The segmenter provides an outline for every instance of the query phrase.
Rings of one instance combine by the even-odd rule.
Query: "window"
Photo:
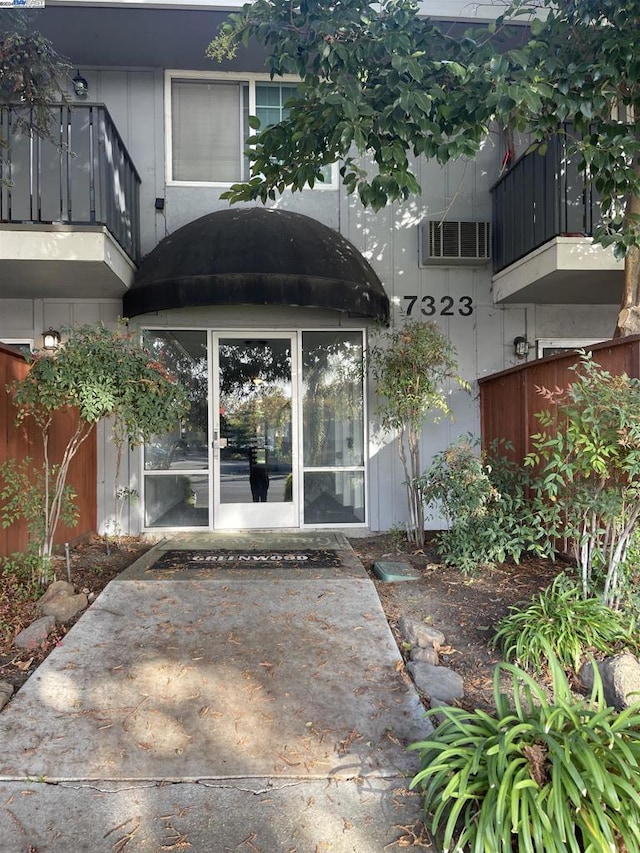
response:
[[[245,102],[248,114],[247,86],[238,83],[173,80],[171,88],[172,118],[172,177],[174,181],[201,182],[233,182],[242,179],[244,115]]]
[[[566,352],[571,352],[580,349],[586,349],[590,346],[601,341],[597,339],[538,339],[536,343],[537,345],[537,358],[541,358]]]
[[[260,120],[262,129],[287,117],[286,103],[296,95],[296,83],[277,83],[254,81],[234,81],[206,78],[169,78],[170,132],[169,148],[167,160],[170,168],[169,180],[182,183],[228,184],[249,178],[249,163],[244,156],[245,140],[252,134],[248,120],[249,114],[255,114]],[[315,186],[335,188],[333,167],[329,165],[322,169],[324,181]]]
[[[22,355],[29,355],[33,352],[34,346],[33,340],[20,339],[6,338],[2,338],[0,342],[1,343],[10,348],[14,349]]]
[[[256,106],[255,113],[260,120],[262,129],[277,123],[288,116],[289,111],[285,108],[285,104],[296,96],[297,87],[293,84],[281,84],[257,83],[255,87]]]

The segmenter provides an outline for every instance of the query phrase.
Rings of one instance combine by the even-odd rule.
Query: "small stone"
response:
[[[446,667],[436,666],[420,661],[411,661],[407,666],[407,670],[411,675],[417,687],[422,693],[433,701],[437,700],[449,704],[463,697],[464,693],[463,679],[457,673]]]
[[[75,595],[75,587],[69,582],[61,580],[58,580],[51,583],[38,601],[36,607],[39,612],[45,613],[44,606],[52,599],[61,595],[69,597]]]
[[[434,665],[438,665],[438,654],[434,647],[427,648],[423,648],[415,645],[411,650],[410,655],[411,660],[425,662]]]
[[[19,633],[14,640],[14,645],[20,648],[29,650],[36,649],[44,643],[56,624],[55,619],[51,616],[43,616],[32,623]]]
[[[65,623],[69,621],[88,606],[88,601],[87,596],[83,593],[69,596],[64,594],[53,597],[42,606],[41,610],[45,615],[54,617],[56,623]]]
[[[4,681],[0,681],[0,710],[6,705],[13,694],[14,690],[13,685],[9,683]]]
[[[424,648],[435,648],[436,650],[445,645],[446,639],[444,634],[438,630],[416,620],[403,617],[398,621],[398,629],[406,642]]]
[[[626,653],[602,661],[597,664],[602,682],[605,702],[618,710],[622,710],[640,702],[640,664],[634,655]],[[593,665],[589,662],[584,664],[579,673],[580,680],[587,690],[592,690],[594,681]]]

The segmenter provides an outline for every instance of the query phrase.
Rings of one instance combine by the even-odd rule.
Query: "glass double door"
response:
[[[298,485],[296,481],[297,436],[294,428],[297,418],[293,379],[295,372],[295,341],[291,334],[270,333],[250,338],[247,334],[215,333],[213,337],[213,522],[216,529],[234,529],[292,527],[298,526],[297,501]]]
[[[142,505],[144,529],[229,529],[282,528],[333,524],[350,525],[366,523],[365,489],[365,423],[362,332],[339,329],[280,332],[238,332],[201,329],[145,330],[144,341],[149,353],[168,366],[186,391],[191,406],[188,415],[175,424],[174,430],[145,443]]]

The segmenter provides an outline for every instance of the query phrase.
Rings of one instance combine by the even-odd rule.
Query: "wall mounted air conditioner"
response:
[[[491,256],[491,222],[448,221],[430,220],[420,223],[420,266],[439,265],[457,266],[462,265],[479,265],[487,263]]]

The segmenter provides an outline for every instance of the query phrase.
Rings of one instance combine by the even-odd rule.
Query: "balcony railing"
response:
[[[8,141],[8,149],[0,151],[0,223],[61,224],[83,226],[104,225],[131,259],[138,263],[140,256],[139,191],[140,178],[105,105],[62,105],[51,106],[50,138],[42,138],[28,131],[28,112],[19,105],[0,105],[0,138]]]
[[[592,236],[594,225],[598,224],[600,212],[597,193],[588,180],[578,169],[576,160],[567,156],[566,137],[561,135],[551,140],[544,155],[535,152],[522,156],[514,165],[492,188],[493,204],[493,247],[494,271],[499,272],[555,237],[564,236]],[[565,126],[567,132],[571,127]]]

